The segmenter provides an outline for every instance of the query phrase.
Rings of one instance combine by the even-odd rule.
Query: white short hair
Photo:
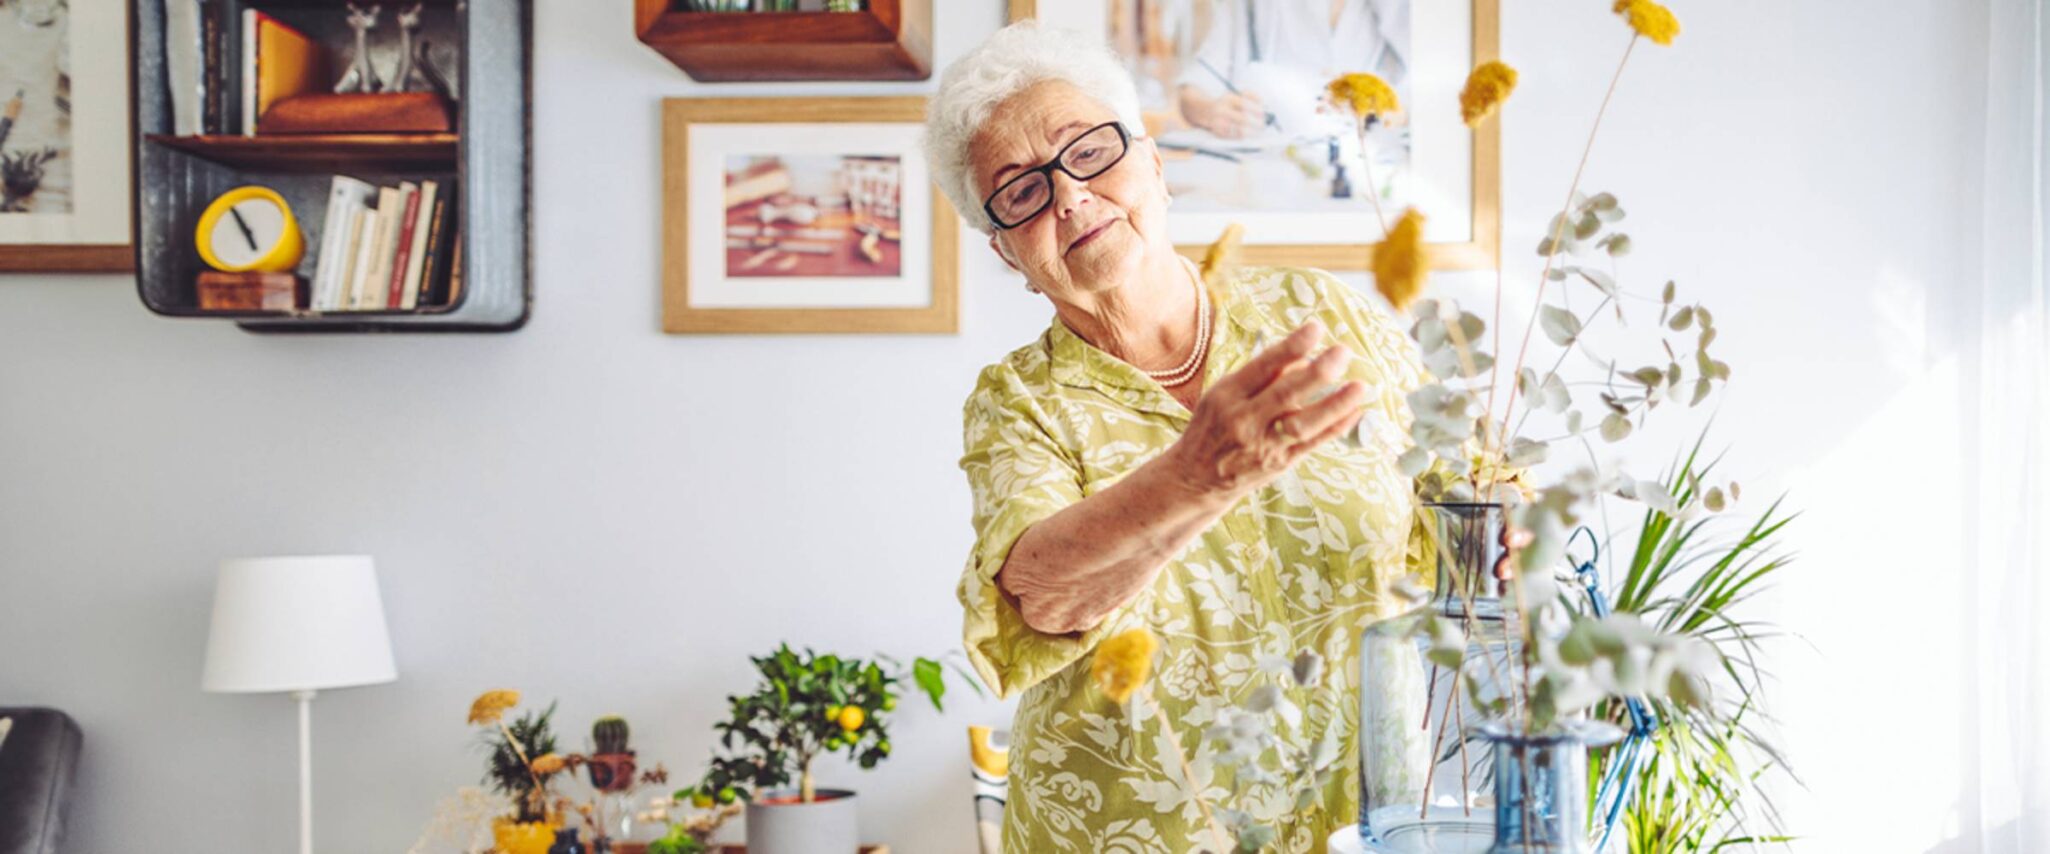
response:
[[[944,71],[937,92],[929,102],[922,145],[935,181],[967,223],[986,234],[995,228],[982,207],[982,196],[970,166],[969,143],[993,111],[1008,98],[1037,83],[1052,80],[1066,81],[1107,106],[1133,137],[1145,135],[1135,83],[1105,44],[1072,31],[1040,27],[1036,21],[1026,20],[1000,29],[974,50],[955,61]]]

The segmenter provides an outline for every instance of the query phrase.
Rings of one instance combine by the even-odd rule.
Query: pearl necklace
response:
[[[1174,368],[1160,371],[1141,369],[1144,374],[1166,388],[1176,387],[1192,380],[1202,365],[1211,341],[1211,306],[1194,267],[1186,258],[1182,258],[1183,265],[1189,272],[1197,294],[1198,306],[1198,323],[1197,336],[1190,354],[1182,364]]]

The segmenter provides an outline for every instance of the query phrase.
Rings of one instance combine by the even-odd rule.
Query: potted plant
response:
[[[556,839],[556,831],[562,827],[561,807],[551,790],[556,776],[569,768],[571,762],[555,752],[556,742],[551,727],[554,704],[539,712],[530,711],[508,724],[504,715],[520,702],[518,691],[496,690],[481,695],[473,702],[468,722],[483,727],[482,745],[488,752],[485,780],[492,790],[512,799],[513,811],[493,821],[494,846],[502,854],[545,854]]]
[[[751,658],[762,677],[752,694],[729,696],[731,718],[717,724],[722,746],[699,785],[677,793],[704,809],[744,802],[749,854],[817,854],[855,851],[859,845],[855,792],[842,789],[818,789],[813,776],[812,761],[827,754],[842,753],[865,769],[873,767],[892,752],[885,719],[897,707],[898,687],[907,675],[886,670],[881,662],[791,650],[786,643],[769,655]],[[938,710],[945,690],[939,663],[931,659],[917,659],[908,675]]]

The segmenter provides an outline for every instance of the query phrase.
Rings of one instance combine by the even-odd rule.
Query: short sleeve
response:
[[[1084,498],[1078,464],[1056,439],[1055,425],[1010,367],[1001,364],[985,370],[964,408],[964,455],[960,461],[971,488],[976,540],[957,592],[964,609],[964,647],[972,665],[999,697],[1012,696],[1061,671],[1093,649],[1099,640],[1126,622],[1116,611],[1088,632],[1057,635],[1042,633],[1026,625],[1015,602],[1000,589],[995,579],[1018,540],[1031,526]]]

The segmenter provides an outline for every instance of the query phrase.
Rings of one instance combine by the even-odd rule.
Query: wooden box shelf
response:
[[[639,39],[695,79],[704,82],[843,80],[926,80],[931,74],[931,24],[933,0],[869,0],[868,9],[857,12],[687,12],[679,0],[636,0],[636,32]]]

